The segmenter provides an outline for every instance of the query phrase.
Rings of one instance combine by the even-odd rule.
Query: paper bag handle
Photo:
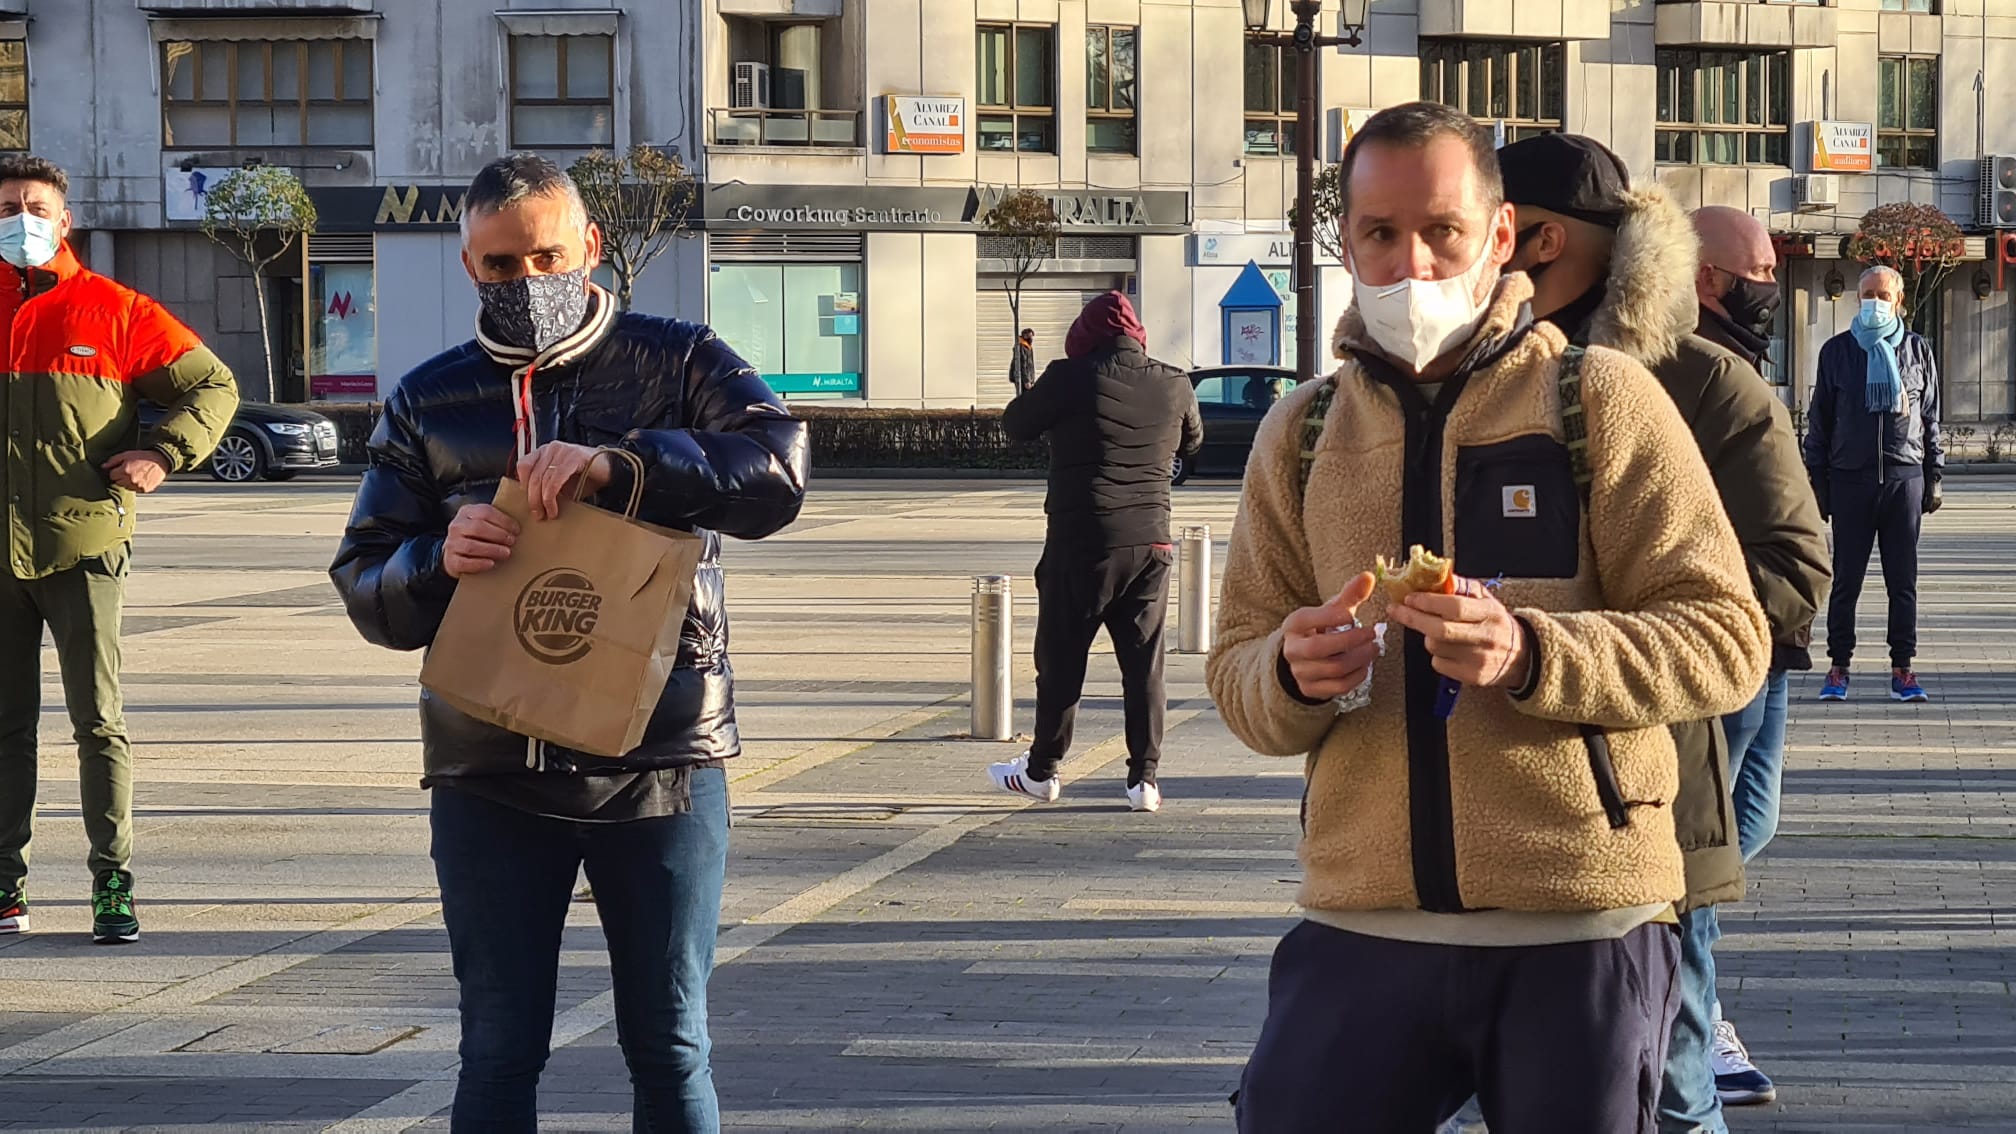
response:
[[[597,451],[627,462],[633,473],[630,497],[624,516],[629,519],[636,519],[641,508],[646,468],[644,460],[638,455],[628,450],[616,447],[603,447]],[[577,478],[574,497],[576,501],[582,500],[585,492],[585,477]]]

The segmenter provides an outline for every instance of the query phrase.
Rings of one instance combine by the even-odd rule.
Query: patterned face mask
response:
[[[501,343],[542,352],[580,328],[588,308],[587,273],[585,268],[559,274],[528,276],[502,282],[476,282],[477,295],[491,332]]]

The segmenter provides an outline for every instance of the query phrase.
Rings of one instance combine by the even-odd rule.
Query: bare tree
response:
[[[1018,189],[1003,196],[980,220],[987,233],[999,239],[1002,260],[1009,266],[1008,280],[1002,285],[1009,301],[1012,321],[1018,332],[1021,326],[1020,305],[1025,282],[1049,259],[1055,256],[1061,225],[1051,201],[1034,189]]]
[[[1341,263],[1346,258],[1342,231],[1343,209],[1343,167],[1341,163],[1323,165],[1316,176],[1311,212],[1314,243],[1318,250]],[[1292,227],[1298,214],[1299,205],[1290,205],[1289,218]]]
[[[278,401],[282,395],[281,376],[277,373],[264,268],[288,253],[296,241],[317,228],[318,212],[299,178],[287,167],[260,165],[234,170],[208,190],[201,227],[206,236],[226,248],[250,267],[270,390]]]
[[[679,157],[656,147],[640,144],[621,155],[597,149],[574,162],[570,169],[590,216],[602,229],[605,258],[615,276],[617,298],[623,311],[631,307],[635,282],[688,226],[690,211],[697,196],[697,181]]]
[[[1878,206],[1866,213],[1846,245],[1848,255],[1865,264],[1881,264],[1897,270],[1904,280],[1904,316],[1916,332],[1924,335],[1935,330],[1929,324],[1930,300],[1965,255],[1965,240],[1958,226],[1944,212],[1929,204],[1896,202]]]

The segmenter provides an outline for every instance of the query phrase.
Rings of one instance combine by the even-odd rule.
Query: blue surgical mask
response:
[[[1861,302],[1858,319],[1866,326],[1879,327],[1889,323],[1894,317],[1891,305],[1882,299],[1864,298]]]
[[[0,218],[0,259],[18,268],[41,267],[54,259],[60,246],[57,223],[49,219],[25,212]]]

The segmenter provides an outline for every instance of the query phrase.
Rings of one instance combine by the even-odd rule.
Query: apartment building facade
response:
[[[275,265],[282,394],[381,397],[410,365],[467,336],[474,310],[454,233],[462,188],[483,162],[508,148],[536,148],[565,162],[589,148],[643,142],[675,149],[704,181],[693,230],[638,283],[639,307],[711,321],[790,397],[918,408],[1000,404],[1013,336],[1005,248],[980,223],[1004,192],[1031,187],[1051,197],[1064,226],[1056,252],[1024,284],[1021,319],[1048,354],[1087,295],[1117,287],[1136,299],[1157,354],[1184,366],[1293,355],[1288,215],[1293,193],[1292,57],[1250,44],[1236,0],[0,0],[0,146],[29,147],[68,166],[88,258],[173,304],[248,371],[262,369],[245,272],[195,231],[203,186],[249,161],[292,166],[311,188],[323,220],[302,256]],[[2004,244],[1975,222],[1982,157],[2016,151],[2016,121],[1992,111],[2016,93],[2016,0],[1374,0],[1363,45],[1320,53],[1324,161],[1374,109],[1425,96],[1458,104],[1513,138],[1561,128],[1604,139],[1642,179],[1658,178],[1686,203],[1748,208],[1778,235],[1787,300],[1775,348],[1786,399],[1798,405],[1820,346],[1851,317],[1857,264],[1842,257],[1842,237],[1879,200],[1934,203],[1973,235],[1934,312],[1951,417],[2001,418],[2016,410]],[[1254,273],[1285,305],[1271,337],[1227,310],[1253,297]],[[1350,296],[1344,269],[1326,260],[1318,279],[1326,331]],[[1368,7],[1362,0],[1326,0],[1325,31]]]

